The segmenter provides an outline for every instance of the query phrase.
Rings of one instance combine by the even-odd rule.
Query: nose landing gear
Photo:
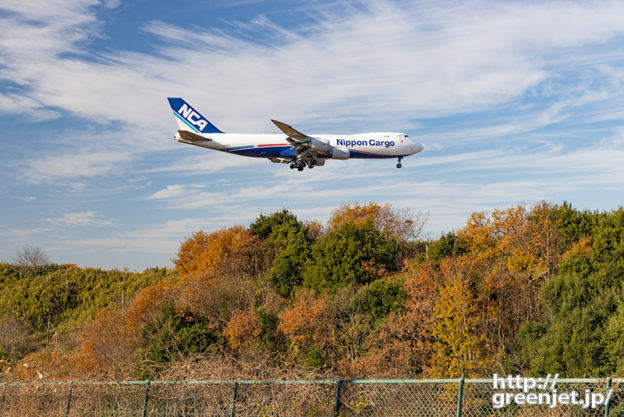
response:
[[[403,158],[404,157],[400,156],[398,158],[398,163],[396,165],[397,168],[402,168],[402,166],[401,162]]]

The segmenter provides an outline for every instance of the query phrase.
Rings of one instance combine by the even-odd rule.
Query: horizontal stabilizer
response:
[[[212,141],[212,139],[210,138],[206,138],[202,136],[189,131],[183,130],[178,130],[178,135],[179,133],[180,138],[187,140],[196,141]]]

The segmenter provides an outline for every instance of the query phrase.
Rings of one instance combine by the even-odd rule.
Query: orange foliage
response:
[[[574,243],[570,249],[564,253],[563,257],[564,259],[574,255],[578,255],[585,258],[589,257],[591,253],[592,249],[592,239],[590,236],[586,236],[580,238],[578,242]]]
[[[330,231],[338,228],[342,225],[350,222],[354,222],[356,226],[360,226],[366,222],[370,221],[377,230],[398,238],[409,239],[414,238],[419,235],[426,220],[425,216],[419,214],[414,216],[407,210],[399,210],[395,209],[389,204],[382,205],[378,203],[361,204],[355,203],[353,206],[349,205],[343,205],[333,211],[332,216],[327,223]]]
[[[430,354],[428,327],[431,323],[434,301],[436,297],[440,278],[438,273],[427,263],[417,266],[412,266],[403,273],[404,279],[403,285],[408,296],[405,305],[407,311],[400,313],[391,313],[375,332],[371,334],[366,343],[368,350],[351,372],[357,376],[392,378],[419,377],[427,366]]]
[[[81,346],[75,358],[75,373],[83,377],[90,377],[107,374],[112,377],[116,376],[121,378],[125,377],[129,362],[132,357],[133,347],[130,339],[134,338],[125,331],[120,311],[102,310],[93,322],[84,327],[81,336]]]
[[[124,320],[124,325],[128,334],[133,335],[137,335],[139,331],[145,324],[153,322],[159,315],[161,307],[176,298],[175,289],[174,285],[164,282],[158,282],[142,289],[136,297],[130,304],[125,313]]]
[[[254,342],[257,341],[262,332],[257,315],[252,311],[235,310],[233,311],[230,319],[223,331],[223,334],[227,341],[229,347],[234,350],[242,350],[251,347]]]
[[[312,342],[322,342],[327,336],[327,323],[330,319],[328,307],[329,307],[329,300],[325,297],[317,299],[313,290],[302,290],[297,293],[296,299],[292,306],[286,308],[279,314],[280,328],[289,339],[295,343]]]
[[[211,273],[229,253],[250,243],[253,241],[253,236],[250,231],[241,226],[233,226],[233,227],[221,229],[209,234],[203,231],[199,231],[193,234],[193,236],[182,243],[178,251],[178,258],[173,260],[181,277],[185,277],[194,273]]]

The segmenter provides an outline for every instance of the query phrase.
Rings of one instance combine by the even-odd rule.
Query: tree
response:
[[[579,230],[592,223],[591,238],[581,237],[566,254],[558,269],[558,273],[544,285],[542,293],[542,305],[544,313],[540,319],[525,326],[521,334],[525,353],[530,361],[532,372],[559,372],[562,376],[573,377],[622,375],[624,371],[620,357],[623,352],[621,340],[624,335],[624,328],[621,324],[624,310],[624,208],[610,213],[592,213],[593,219],[588,219],[584,214],[572,213],[564,220],[568,230]],[[582,236],[586,231],[575,236]]]
[[[161,307],[161,319],[157,322],[145,329],[143,337],[146,347],[137,351],[141,358],[136,374],[139,379],[152,379],[160,373],[165,367],[174,362],[188,356],[207,353],[207,351],[215,352],[223,343],[222,336],[209,327],[205,318],[196,316],[186,311],[178,309],[172,302]]]
[[[173,260],[181,277],[185,277],[195,273],[211,273],[224,259],[229,253],[235,250],[251,243],[253,239],[252,235],[248,230],[241,226],[233,226],[233,227],[221,229],[211,233],[207,233],[202,231],[195,232],[192,236],[181,244],[178,253],[178,258]]]
[[[374,203],[362,204],[356,203],[353,205],[343,205],[333,211],[332,216],[328,223],[330,231],[336,230],[346,223],[354,222],[356,226],[362,226],[365,222],[370,221],[375,229],[385,234],[398,238],[406,240],[418,238],[427,220],[427,216],[421,213],[414,214],[408,210],[401,210],[393,208],[391,204],[384,204]]]
[[[314,243],[312,247],[310,260],[306,264],[304,271],[304,286],[318,291],[329,290],[334,291],[351,283],[362,284],[370,282],[384,274],[387,269],[394,269],[397,249],[395,238],[384,234],[374,228],[370,220],[359,226],[354,222],[345,223],[338,228],[329,232]]]
[[[12,261],[30,272],[36,273],[41,272],[48,268],[51,264],[50,260],[43,250],[39,247],[32,247],[26,244],[22,249],[17,252],[17,256]]]
[[[439,297],[435,304],[433,312],[433,319],[430,329],[433,340],[430,346],[432,354],[429,373],[431,377],[444,378],[468,377],[483,376],[489,374],[497,359],[497,355],[492,350],[480,328],[481,321],[478,309],[478,303],[471,292],[467,282],[462,276],[461,270],[455,270],[456,266],[444,260],[442,268],[448,279],[440,290]]]
[[[303,271],[307,261],[309,261],[312,244],[303,230],[295,230],[287,234],[287,242],[284,248],[278,253],[274,259],[272,268],[269,274],[269,281],[272,287],[281,295],[285,297],[289,297],[293,294],[296,287],[301,285],[303,278]]]
[[[438,239],[428,243],[427,254],[428,259],[436,265],[439,266],[440,262],[447,256],[454,256],[459,255],[465,252],[464,248],[462,246],[462,240],[458,239],[457,234],[453,232],[449,232],[444,234]]]

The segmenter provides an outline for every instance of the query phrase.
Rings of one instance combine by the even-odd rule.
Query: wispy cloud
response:
[[[0,45],[12,57],[2,74],[29,87],[28,96],[38,102],[97,120],[117,120],[139,125],[154,124],[154,114],[164,111],[163,95],[172,91],[188,95],[224,125],[233,128],[258,128],[267,118],[266,109],[290,120],[312,123],[367,119],[370,126],[389,121],[404,125],[416,115],[428,117],[460,112],[472,112],[522,95],[552,75],[548,60],[569,49],[607,42],[624,33],[619,17],[624,14],[624,5],[618,2],[499,3],[482,2],[446,3],[436,8],[418,4],[383,1],[364,2],[360,7],[340,11],[340,15],[325,14],[315,25],[289,30],[265,18],[256,20],[246,31],[261,33],[268,43],[260,44],[249,38],[216,31],[182,28],[161,22],[151,22],[144,30],[170,43],[160,47],[161,57],[115,50],[95,61],[59,55],[68,51],[80,52],[80,43],[100,29],[86,26],[95,20],[94,1],[67,0],[38,12],[12,4],[3,7],[14,12],[3,22],[11,25]],[[33,52],[52,65],[33,68],[31,64]],[[202,90],[179,81],[182,67],[185,80],[202,80]],[[53,43],[35,44],[34,40],[43,38]],[[19,32],[25,43],[13,36]]]
[[[81,212],[68,213],[59,218],[47,218],[43,221],[56,226],[77,226],[81,227],[94,225],[99,226],[113,226],[114,223],[91,211]]]

